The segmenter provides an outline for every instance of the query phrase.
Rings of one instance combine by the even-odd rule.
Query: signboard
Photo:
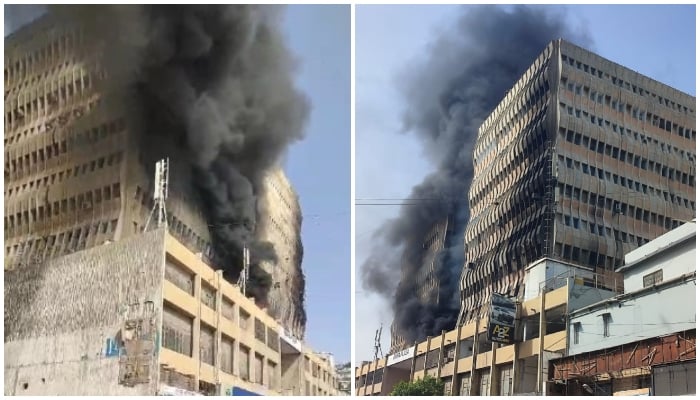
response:
[[[159,396],[202,396],[198,393],[186,390],[181,388],[165,385],[160,385]]]
[[[491,301],[487,337],[488,341],[509,344],[514,342],[516,307],[515,301],[501,294],[493,293],[491,296]]]
[[[227,395],[232,396],[260,396],[260,394],[238,387],[232,387],[231,389],[227,390]]]
[[[393,365],[406,360],[413,358],[415,350],[415,346],[412,346],[399,352],[393,354],[389,356],[387,366]]]
[[[299,352],[301,352],[302,348],[300,340],[296,338],[291,334],[287,332],[287,330],[282,327],[280,327],[279,332],[278,332],[281,339],[282,339]]]

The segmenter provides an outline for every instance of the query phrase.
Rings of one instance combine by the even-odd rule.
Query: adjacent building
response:
[[[565,356],[567,347],[566,317],[568,313],[596,302],[600,299],[615,296],[617,286],[612,277],[596,274],[592,268],[543,257],[526,268],[525,290],[522,300],[513,299],[516,307],[515,325],[509,335],[511,343],[497,343],[489,340],[489,326],[491,321],[487,318],[480,318],[404,349],[355,369],[355,395],[388,395],[399,382],[416,380],[428,375],[438,378],[443,382],[445,395],[475,396],[480,395],[519,395],[541,393],[547,378],[548,360]]]
[[[416,380],[428,375],[441,379],[446,395],[695,395],[696,363],[696,226],[693,220],[628,253],[623,264],[614,274],[597,274],[595,268],[548,258],[538,260],[526,268],[522,301],[515,299],[515,315],[512,335],[507,333],[505,342],[493,337],[493,313],[395,353],[355,368],[356,395],[388,395],[399,382]]]
[[[569,343],[566,357],[551,361],[549,393],[564,395],[695,395],[696,378],[696,224],[694,220],[669,232],[626,255],[625,265],[617,270],[624,274],[625,293],[598,302],[570,313],[568,331]]]
[[[157,229],[129,238],[49,260],[42,265],[30,265],[5,272],[5,395],[154,395],[159,394],[254,395],[335,395],[337,378],[332,362],[315,354],[308,346],[285,333],[285,329],[234,286],[223,279],[221,270],[216,270],[163,229]]]
[[[402,269],[400,287],[406,287],[413,292],[412,295],[422,304],[435,304],[439,303],[440,287],[440,281],[437,274],[436,257],[445,247],[448,231],[451,227],[449,218],[435,224],[416,246],[421,246],[406,251],[403,260],[404,265]],[[408,336],[400,324],[394,321],[391,326],[391,343],[390,352],[395,352],[412,345],[413,341],[409,341]],[[425,338],[415,338],[420,341]]]
[[[279,320],[282,325],[287,327],[294,336],[303,339],[305,331],[306,317],[304,306],[304,277],[302,269],[303,247],[301,241],[301,225],[302,219],[298,196],[281,168],[276,168],[268,173],[264,181],[264,189],[258,201],[258,206],[260,217],[258,228],[258,237],[273,244],[277,257],[276,262],[262,262],[261,267],[272,276],[272,287],[268,295],[268,310],[273,318]]]
[[[483,315],[491,292],[523,297],[526,266],[543,256],[591,267],[598,273],[606,274],[622,264],[623,256],[695,216],[695,163],[696,157],[695,98],[562,40],[557,40],[549,44],[480,127],[474,150],[474,178],[469,193],[471,217],[465,232],[466,256],[460,287],[462,305],[458,324],[463,325]]]

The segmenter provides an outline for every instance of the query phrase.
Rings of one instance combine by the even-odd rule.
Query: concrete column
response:
[[[416,352],[417,354],[418,341],[414,342],[414,350],[412,359],[411,364],[411,368],[410,373],[409,382],[412,382],[414,379],[416,360],[417,357]]]
[[[200,371],[199,367],[200,363],[200,349],[201,315],[201,275],[198,274],[194,276],[194,297],[197,304],[197,314],[193,321],[192,348],[192,357],[198,367],[195,376],[195,392],[199,387]]]
[[[424,364],[423,369],[424,373],[423,377],[425,377],[427,372],[428,355],[429,355],[431,349],[431,345],[432,337],[428,336],[427,339],[427,346],[424,358]]]
[[[457,334],[455,352],[454,363],[452,375],[452,395],[454,396],[459,395],[459,391],[461,390],[461,385],[459,390],[455,390],[458,381],[457,376],[458,367],[459,361],[460,341],[461,335],[462,325],[457,326]]]
[[[546,291],[543,287],[540,294],[541,298],[540,308],[539,329],[539,346],[538,355],[537,386],[536,390],[538,394],[542,394],[543,378],[543,355],[544,337],[546,333],[545,303]]]
[[[442,330],[441,335],[441,339],[438,357],[438,366],[437,375],[438,379],[440,379],[443,361],[444,344],[445,336],[445,330]]]
[[[497,382],[496,373],[497,368],[496,367],[496,350],[498,346],[497,342],[492,342],[492,345],[490,357],[490,365],[489,370],[490,368],[489,386],[490,390],[489,393],[492,397],[498,395],[498,387],[494,384]]]
[[[221,330],[220,325],[222,317],[222,295],[221,284],[223,280],[223,270],[217,270],[216,273],[216,323],[214,350],[215,378],[215,384],[219,386],[221,385],[220,375],[221,365]]]
[[[515,341],[514,346],[514,359],[512,363],[512,375],[511,393],[514,395],[519,392],[520,388],[519,381],[518,381],[520,373],[519,368],[519,350],[520,344],[517,333],[519,329],[520,320],[521,312],[521,303],[516,301],[516,307],[515,328],[514,337]]]
[[[480,316],[480,312],[478,312],[476,322],[474,337],[474,342],[472,354],[472,363],[470,371],[470,378],[471,382],[469,395],[474,396],[478,394],[478,387],[480,386],[475,385],[476,380],[475,382],[476,363],[479,350],[479,340],[480,324],[481,320]],[[480,385],[480,382],[477,383]]]

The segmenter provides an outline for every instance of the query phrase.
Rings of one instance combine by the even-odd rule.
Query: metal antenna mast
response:
[[[246,296],[247,283],[249,275],[249,266],[250,262],[249,255],[249,250],[247,246],[248,245],[244,245],[243,250],[243,268],[239,277],[238,281],[238,285],[241,289],[243,295]]]
[[[148,229],[149,223],[154,214],[156,215],[156,219],[157,227],[167,226],[167,215],[165,205],[168,193],[169,165],[169,159],[165,158],[156,163],[154,193],[153,197],[154,201],[153,209],[149,215],[144,228],[145,233]]]
[[[381,341],[382,325],[380,325],[380,327],[375,333],[374,355],[374,360],[378,359],[378,355],[382,357],[383,357],[383,353],[381,347]]]

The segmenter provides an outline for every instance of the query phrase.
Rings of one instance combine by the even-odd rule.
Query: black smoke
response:
[[[561,38],[582,42],[580,35],[571,31],[562,14],[540,7],[517,6],[507,9],[495,6],[464,7],[455,25],[443,31],[427,48],[424,56],[412,63],[412,69],[401,75],[400,88],[406,100],[404,115],[405,130],[417,136],[435,170],[413,188],[406,205],[402,206],[399,217],[384,224],[375,236],[377,243],[363,268],[363,286],[391,299],[396,325],[410,343],[455,327],[460,305],[458,284],[464,263],[464,231],[470,215],[467,193],[473,177],[473,150],[479,126],[550,41]],[[434,259],[440,291],[432,294],[439,299],[437,304],[421,304],[412,280],[426,261],[422,246],[424,237],[432,227],[448,218],[451,222],[444,248]],[[401,275],[407,278],[395,286]]]
[[[120,98],[130,109],[143,136],[141,148],[157,153],[170,142],[175,143],[186,157],[192,169],[193,181],[207,218],[216,256],[215,262],[223,267],[226,278],[236,281],[242,267],[241,256],[244,244],[251,248],[251,266],[248,293],[264,304],[272,282],[270,276],[258,266],[261,261],[277,261],[273,246],[256,238],[257,202],[265,173],[280,161],[290,144],[302,138],[309,110],[308,100],[292,85],[295,62],[285,45],[280,29],[282,15],[279,7],[234,5],[101,5],[97,6],[52,6],[50,12],[65,22],[82,26],[99,57],[114,92],[121,92]]]

